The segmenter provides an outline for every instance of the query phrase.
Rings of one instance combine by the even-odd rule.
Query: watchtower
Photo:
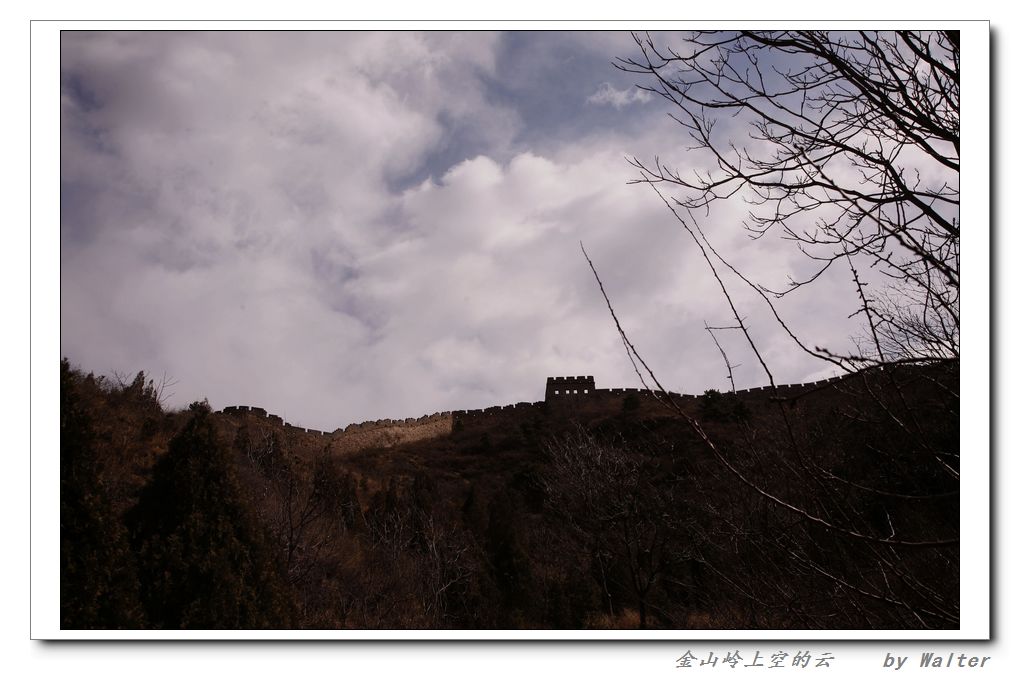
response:
[[[571,396],[594,395],[595,391],[595,385],[593,376],[571,376],[567,377],[548,377],[545,396],[546,401],[554,400]]]

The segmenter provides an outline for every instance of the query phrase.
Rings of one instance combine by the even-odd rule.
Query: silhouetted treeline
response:
[[[564,415],[532,416],[511,427],[465,429],[433,440],[342,454],[331,450],[328,438],[295,435],[261,418],[213,414],[205,402],[176,413],[161,408],[158,389],[144,376],[113,381],[76,371],[63,361],[61,370],[61,621],[64,628],[500,628],[954,628],[959,626],[959,464],[958,363],[863,375],[776,407],[763,398],[746,404],[733,394],[708,393],[692,416],[709,434],[714,450],[680,417],[649,416],[634,404],[577,422]]]

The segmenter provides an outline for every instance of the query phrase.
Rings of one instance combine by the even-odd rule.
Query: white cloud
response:
[[[578,243],[583,239],[630,334],[670,387],[692,391],[720,385],[725,372],[702,323],[727,324],[721,296],[685,233],[648,188],[626,184],[635,173],[624,159],[631,154],[683,159],[683,141],[665,119],[631,138],[609,130],[585,130],[545,148],[518,148],[522,120],[512,104],[493,95],[501,38],[488,34],[186,34],[74,33],[63,44],[62,352],[88,370],[165,372],[177,379],[176,404],[207,396],[217,408],[234,402],[259,405],[305,426],[329,429],[354,421],[541,399],[546,375],[594,374],[601,386],[633,386],[637,382]],[[712,209],[719,242],[741,264],[783,267],[779,250],[743,250],[738,228],[742,205]],[[431,156],[454,149],[464,133],[484,149],[408,186],[408,176],[428,170]],[[844,313],[835,292],[807,322],[815,330]],[[643,101],[647,93],[603,86],[604,103]],[[749,313],[756,330],[775,340],[764,316]],[[782,367],[795,380],[804,370],[792,359]],[[741,305],[754,300],[745,290],[736,296]]]
[[[651,101],[653,96],[649,91],[634,87],[623,90],[617,89],[607,82],[603,82],[594,93],[587,98],[588,103],[599,105],[609,105],[617,109],[625,107],[635,103],[645,103]]]

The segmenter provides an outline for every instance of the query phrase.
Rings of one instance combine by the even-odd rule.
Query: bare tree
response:
[[[634,36],[642,57],[618,59],[617,67],[649,79],[641,86],[672,103],[671,115],[694,142],[682,166],[632,159],[641,183],[649,185],[689,236],[721,290],[731,323],[707,327],[732,377],[731,362],[713,330],[736,331],[772,384],[769,398],[741,427],[722,434],[676,403],[622,328],[593,263],[588,259],[639,378],[686,421],[723,474],[740,485],[739,504],[715,508],[714,531],[701,533],[702,563],[760,610],[786,611],[786,620],[809,626],[846,625],[905,627],[952,627],[959,623],[959,420],[959,36],[951,32],[728,32],[696,32],[677,48],[662,47],[648,34]],[[839,412],[809,420],[778,390],[768,357],[747,324],[728,280],[749,287],[797,348],[854,375],[840,386]],[[862,332],[853,351],[836,351],[809,341],[780,313],[779,300],[833,274],[843,276],[857,297]],[[783,288],[757,282],[714,245],[711,234],[730,225],[713,222],[712,206],[729,199],[744,200],[749,208],[743,226],[753,240],[784,239],[798,249],[809,269],[792,272]],[[728,560],[729,545],[745,544],[742,555],[760,554],[758,562]],[[815,586],[819,602],[803,604],[806,583]],[[703,466],[701,482],[718,474]]]
[[[785,289],[773,289],[738,274],[769,303],[807,285],[841,262],[857,287],[866,335],[858,353],[833,355],[800,340],[787,324],[783,326],[805,350],[849,369],[889,362],[959,358],[959,200],[960,44],[956,32],[727,31],[695,33],[678,49],[660,47],[650,35],[634,36],[643,57],[618,59],[617,67],[649,78],[642,86],[672,103],[672,116],[688,134],[695,154],[707,167],[690,171],[690,157],[681,170],[657,159],[652,163],[632,159],[642,181],[669,193],[669,205],[690,223],[692,235],[724,267],[730,266],[697,225],[695,218],[720,200],[743,197],[751,206],[744,226],[754,239],[773,235],[793,242],[811,264],[810,271],[791,277]],[[864,269],[876,273],[870,282],[861,279]]]
[[[655,596],[676,566],[687,558],[684,537],[688,520],[682,514],[677,481],[662,460],[624,442],[611,443],[579,427],[573,432],[549,440],[544,447],[550,465],[544,480],[547,495],[552,504],[577,534],[585,538],[592,558],[592,574],[599,582],[610,616],[616,616],[613,591],[625,594],[638,611],[640,628],[647,627],[651,614],[658,613],[668,616],[672,613],[655,605]]]
[[[331,551],[345,532],[356,503],[350,483],[324,453],[308,465],[292,454],[278,432],[266,425],[252,424],[238,430],[235,445],[246,457],[255,475],[251,480],[255,491],[255,512],[259,519],[271,532],[289,583],[293,586],[303,587],[323,556]]]

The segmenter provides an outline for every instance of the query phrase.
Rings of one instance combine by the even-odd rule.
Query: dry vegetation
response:
[[[933,451],[952,451],[958,440],[958,420],[950,418],[957,363],[864,374],[781,404],[763,395],[755,398],[713,393],[698,399],[690,411],[727,458],[724,466],[680,417],[628,403],[578,420],[548,409],[546,415],[496,427],[480,424],[427,441],[354,451],[332,451],[330,438],[296,434],[257,416],[226,416],[198,403],[186,412],[165,412],[142,375],[131,384],[105,381],[62,366],[62,618],[64,627],[249,628],[954,628],[959,619],[959,485],[941,471],[946,462]],[[904,418],[924,426],[927,441],[896,435]],[[784,415],[793,413],[795,452],[790,453]]]

